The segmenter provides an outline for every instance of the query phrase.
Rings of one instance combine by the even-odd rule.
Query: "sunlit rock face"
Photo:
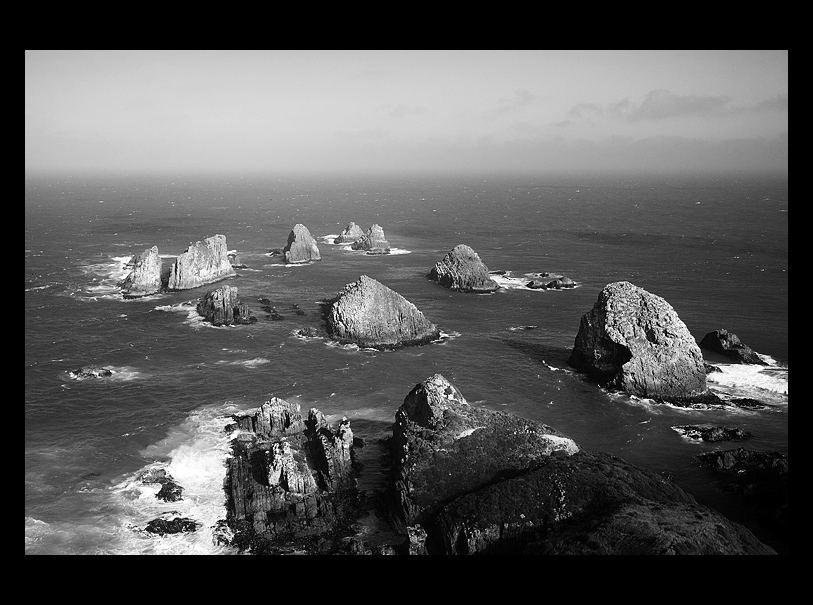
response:
[[[706,372],[701,351],[688,329],[672,307],[664,299],[625,281],[610,283],[601,291],[592,309],[582,317],[569,362],[575,368],[607,383],[609,387],[642,397],[670,400],[686,400],[707,395]]]
[[[342,343],[350,343],[369,348],[387,349],[426,344],[441,337],[439,328],[425,317],[423,313],[401,295],[364,274],[357,281],[347,285],[332,300],[325,302],[325,317],[328,334],[334,339]]]
[[[321,260],[321,256],[316,241],[311,235],[307,227],[302,224],[296,224],[289,234],[286,246],[283,250],[283,253],[286,263],[293,264],[304,263]]]
[[[131,270],[127,277],[118,284],[124,298],[136,298],[155,294],[161,291],[162,287],[161,275],[162,271],[162,260],[159,255],[157,245],[141,253],[133,256],[128,266],[131,266]]]
[[[487,267],[473,249],[464,244],[458,244],[446,256],[431,269],[428,278],[449,289],[463,292],[482,293],[492,292],[498,290],[499,286],[489,275]]]
[[[170,269],[167,287],[169,291],[191,289],[227,278],[236,274],[229,260],[225,235],[215,235],[190,245],[185,251],[178,256]]]

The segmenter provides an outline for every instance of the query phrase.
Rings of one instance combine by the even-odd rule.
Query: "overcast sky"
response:
[[[603,170],[788,169],[788,51],[639,51],[445,51],[300,51],[187,51],[25,50],[25,170],[229,171],[558,170]]]

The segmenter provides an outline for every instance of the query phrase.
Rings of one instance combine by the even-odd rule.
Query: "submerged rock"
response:
[[[340,235],[334,239],[334,244],[351,243],[363,237],[364,233],[363,229],[355,223],[351,221]]]
[[[675,401],[684,406],[696,398],[707,404],[709,398],[717,400],[707,389],[704,361],[698,346],[688,329],[671,306],[663,299],[627,282],[615,282],[604,287],[591,311],[582,317],[569,362],[575,368],[607,383],[608,387],[624,391],[633,395],[664,401]]]
[[[370,254],[388,254],[390,251],[390,246],[384,235],[383,228],[377,224],[373,224],[367,232],[361,237],[355,240],[351,245],[352,250],[363,250]]]
[[[145,484],[157,484],[161,486],[159,491],[156,495],[157,499],[167,502],[175,502],[183,499],[182,494],[184,490],[164,469],[153,468],[139,475],[138,479]]]
[[[302,224],[296,224],[289,234],[286,246],[284,247],[283,252],[286,263],[293,264],[304,263],[321,260],[321,256],[316,241],[311,235],[308,229]]]
[[[681,425],[672,427],[676,432],[689,439],[701,440],[707,442],[715,442],[735,440],[737,441],[749,439],[752,435],[748,432],[736,427],[724,427],[709,425]]]
[[[390,507],[392,521],[405,537],[409,554],[436,554],[457,555],[492,554],[777,554],[772,548],[760,542],[750,531],[695,501],[693,497],[660,474],[630,464],[612,454],[583,452],[572,440],[547,425],[501,412],[470,407],[458,389],[438,374],[415,386],[397,412],[391,445],[393,486]]]
[[[189,518],[181,517],[175,517],[170,519],[163,519],[159,518],[149,522],[145,528],[146,532],[160,535],[195,532],[201,524]]]
[[[70,372],[69,373],[71,377],[76,379],[91,378],[103,378],[112,376],[114,372],[110,369],[96,366],[85,367],[79,368]]]
[[[170,269],[167,285],[168,290],[173,291],[190,289],[218,281],[235,275],[235,271],[229,261],[225,235],[215,235],[190,245],[185,251],[178,256]]]
[[[320,411],[311,408],[307,419],[303,419],[299,404],[273,397],[255,411],[234,416],[239,433],[232,443],[232,455],[228,458],[225,486],[227,498],[227,523],[233,532],[232,545],[260,554],[272,554],[278,549],[292,546],[314,538],[329,539],[343,532],[359,513],[359,495],[353,460],[353,433],[346,417],[335,430]]]
[[[723,355],[738,363],[749,364],[768,365],[749,347],[744,345],[736,335],[724,329],[720,329],[706,334],[700,342],[699,346]]]
[[[458,244],[439,262],[429,271],[428,278],[449,289],[463,292],[484,293],[496,291],[500,287],[494,280],[489,277],[489,270],[474,250],[465,244]]]
[[[401,295],[368,276],[364,275],[357,281],[347,285],[331,300],[325,302],[324,309],[327,331],[330,337],[342,343],[352,343],[364,347],[383,349],[391,349],[407,346],[427,344],[440,337],[440,330],[431,322],[415,306]]]
[[[162,289],[162,260],[159,255],[157,245],[133,256],[128,265],[132,267],[130,273],[118,285],[124,298],[136,298],[159,293]]]
[[[207,292],[200,300],[197,306],[198,313],[215,326],[227,325],[246,324],[256,322],[256,318],[252,314],[248,306],[239,300],[238,287],[225,285],[212,291]]]
[[[526,287],[533,289],[566,289],[575,288],[577,284],[571,279],[565,276],[561,276],[553,279],[532,280],[526,284]]]

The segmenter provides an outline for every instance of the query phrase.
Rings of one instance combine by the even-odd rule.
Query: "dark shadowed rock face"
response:
[[[334,239],[334,244],[351,243],[363,237],[364,233],[363,229],[355,223],[351,221],[340,235]]]
[[[573,441],[545,424],[468,405],[459,390],[438,374],[415,386],[397,412],[392,441],[393,489],[390,505],[393,522],[408,538],[409,554],[777,554],[742,526],[695,502],[694,498],[658,473],[639,468],[609,454],[583,452]]]
[[[582,317],[569,363],[578,370],[592,375],[598,380],[607,382],[608,386],[634,395],[662,400],[677,400],[686,401],[707,395],[705,367],[700,349],[684,323],[679,318],[674,310],[665,300],[627,282],[616,282],[605,286],[592,309]]]
[[[124,298],[136,298],[156,294],[162,290],[162,262],[156,245],[140,254],[134,255],[129,264],[132,266],[131,272],[118,284]]]
[[[465,244],[458,244],[439,262],[430,271],[428,278],[447,288],[463,292],[483,293],[496,291],[500,287],[494,280],[490,278],[488,269],[475,251]]]
[[[197,306],[197,312],[208,321],[217,326],[225,325],[248,324],[257,321],[246,304],[240,301],[237,287],[225,285],[207,293],[201,298]]]
[[[699,346],[723,355],[738,363],[749,364],[768,365],[749,347],[744,345],[736,335],[724,329],[720,329],[706,334],[700,342]]]
[[[440,330],[431,322],[414,305],[399,294],[368,276],[361,276],[358,281],[349,284],[331,300],[325,303],[325,317],[328,334],[334,339],[342,343],[352,343],[364,347],[387,349],[426,344],[440,337]]]
[[[385,237],[383,228],[377,224],[373,224],[367,232],[361,237],[355,240],[351,245],[352,250],[363,250],[370,254],[388,254],[390,251],[390,246]]]
[[[333,535],[347,526],[358,512],[359,497],[353,463],[353,435],[348,419],[343,419],[339,427],[335,430],[320,411],[311,408],[307,419],[302,419],[299,404],[272,397],[256,411],[235,416],[236,426],[240,431],[232,443],[232,456],[228,459],[225,486],[227,498],[227,522],[234,534],[233,545],[257,553],[273,553],[276,549],[298,544],[304,539]]]
[[[286,263],[293,264],[304,263],[321,260],[321,256],[316,242],[307,228],[301,224],[296,224],[290,233],[285,247],[283,253]]]
[[[167,289],[171,291],[190,289],[218,281],[236,275],[229,261],[225,235],[216,235],[190,245],[185,251],[178,256],[170,269],[167,285]]]

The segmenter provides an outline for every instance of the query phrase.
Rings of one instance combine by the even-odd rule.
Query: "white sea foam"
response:
[[[769,365],[765,366],[753,364],[714,364],[720,371],[707,373],[707,382],[711,388],[725,393],[733,397],[744,397],[756,399],[768,403],[788,403],[788,368],[779,364],[769,356],[759,355]]]
[[[222,360],[217,362],[218,364],[225,365],[242,366],[248,368],[253,368],[270,363],[272,360],[263,357],[253,358],[254,359],[242,360],[230,361]]]

